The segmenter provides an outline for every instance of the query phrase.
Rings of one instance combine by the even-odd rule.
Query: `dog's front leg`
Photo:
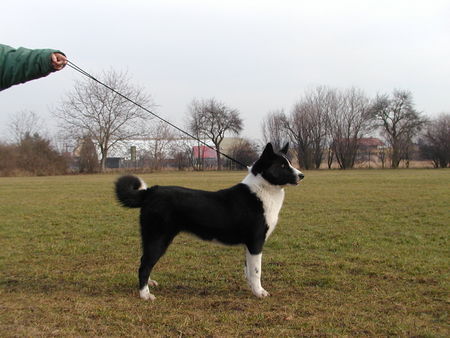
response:
[[[264,297],[269,296],[268,292],[262,288],[261,281],[261,273],[262,253],[257,254],[253,255],[249,252],[248,248],[246,248],[246,258],[245,273],[248,283],[250,286],[254,295],[260,298]]]

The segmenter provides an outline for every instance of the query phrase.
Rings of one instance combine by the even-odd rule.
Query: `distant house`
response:
[[[217,156],[216,151],[206,146],[193,146],[193,157],[195,158],[211,160],[212,159],[217,159]]]
[[[359,150],[361,152],[374,152],[379,150],[385,147],[385,145],[380,139],[376,138],[362,138],[358,140]]]
[[[192,149],[192,159],[196,166],[197,166],[202,169],[215,168],[217,165],[217,156],[216,151],[206,146],[201,145],[203,146],[193,146]]]
[[[359,147],[356,162],[363,163],[367,163],[370,168],[373,161],[375,165],[379,161],[381,161],[384,167],[385,153],[386,146],[380,139],[376,138],[363,138],[358,141]]]

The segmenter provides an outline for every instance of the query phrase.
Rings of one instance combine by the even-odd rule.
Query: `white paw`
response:
[[[158,287],[159,285],[157,281],[149,279],[148,284],[149,285],[154,287]]]
[[[267,297],[271,295],[267,292],[267,291],[262,288],[261,288],[257,290],[252,290],[253,293],[256,297],[261,298]]]
[[[157,298],[152,294],[150,293],[148,285],[144,287],[144,288],[139,291],[140,297],[141,299],[154,301]]]

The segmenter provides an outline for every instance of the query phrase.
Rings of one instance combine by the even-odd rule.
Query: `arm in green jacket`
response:
[[[9,46],[0,44],[0,91],[13,85],[46,76],[55,70],[52,64],[51,57],[53,53],[57,53],[64,54],[59,51],[50,49],[33,49],[21,48],[15,49]]]

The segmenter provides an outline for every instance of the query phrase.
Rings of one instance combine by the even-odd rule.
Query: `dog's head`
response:
[[[289,146],[288,142],[279,152],[275,152],[271,143],[268,143],[259,159],[255,162],[251,169],[252,174],[256,176],[260,174],[266,181],[272,185],[280,186],[291,185],[297,185],[304,177],[303,173],[292,166],[286,155],[288,151]]]

